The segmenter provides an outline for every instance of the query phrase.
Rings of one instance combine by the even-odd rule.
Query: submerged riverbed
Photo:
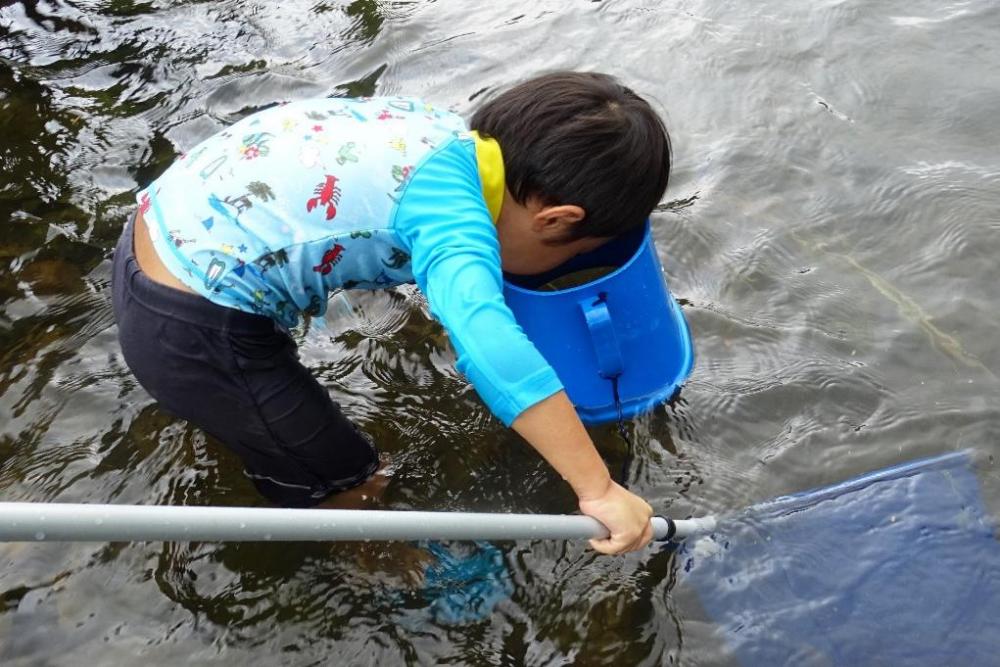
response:
[[[1000,46],[1000,8],[993,2],[736,2],[633,0],[594,2],[248,2],[25,1],[0,3],[0,496],[2,500],[204,505],[263,505],[232,456],[156,407],[124,366],[116,340],[109,295],[110,253],[140,189],[199,140],[256,109],[309,96],[414,94],[469,114],[483,94],[548,68],[607,70],[656,102],[673,135],[676,166],[664,208],[653,215],[654,234],[673,293],[682,301],[696,345],[696,368],[677,401],[627,425],[636,449],[628,483],[664,514],[687,516],[731,510],[923,456],[969,449],[987,506],[1000,516],[1000,347],[996,342],[1000,241]],[[621,558],[599,557],[581,545],[538,541],[495,544],[510,579],[494,583],[504,594],[486,619],[448,619],[438,614],[425,582],[426,549],[385,544],[0,544],[0,663],[7,665],[234,664],[715,665],[727,658],[694,596],[675,594],[679,574],[673,553],[659,548]],[[494,420],[453,366],[454,356],[416,291],[406,288],[337,300],[324,324],[297,332],[303,357],[348,413],[396,462],[387,497],[390,508],[558,513],[575,511],[572,494],[531,449]],[[591,430],[611,469],[619,470],[626,450],[613,425]]]

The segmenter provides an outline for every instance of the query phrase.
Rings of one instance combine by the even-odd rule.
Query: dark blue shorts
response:
[[[196,425],[236,453],[259,492],[279,506],[303,507],[317,504],[331,494],[360,484],[374,472],[379,461],[373,445],[342,413],[327,392],[298,360],[297,348],[290,336],[269,318],[216,305],[204,298],[153,282],[140,270],[133,252],[133,223],[128,223],[115,250],[112,281],[114,310],[124,359],[143,388],[167,411]]]

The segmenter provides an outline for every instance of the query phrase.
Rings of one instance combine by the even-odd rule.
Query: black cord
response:
[[[618,376],[611,378],[614,399],[616,405],[618,420],[618,431],[626,446],[626,454],[622,465],[620,485],[627,489],[628,474],[630,470],[633,456],[633,448],[624,423],[623,412],[618,387]]]

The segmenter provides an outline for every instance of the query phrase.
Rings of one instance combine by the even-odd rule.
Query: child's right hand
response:
[[[590,540],[591,547],[602,554],[619,554],[638,550],[646,546],[654,536],[650,520],[654,512],[648,503],[612,480],[603,495],[579,499],[579,507],[582,512],[598,520],[608,528],[610,534],[608,538]]]
[[[611,534],[608,538],[591,540],[591,547],[604,554],[617,554],[640,549],[650,541],[653,533],[650,521],[652,509],[645,501],[614,482],[565,392],[561,391],[533,405],[519,415],[511,426],[538,451],[573,488],[578,497],[580,510],[605,525]]]

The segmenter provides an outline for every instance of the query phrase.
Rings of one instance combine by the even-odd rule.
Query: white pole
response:
[[[301,541],[420,540],[424,539],[449,540],[585,539],[607,537],[607,531],[602,524],[589,516],[443,512],[172,506],[0,502],[0,542],[54,541]],[[652,520],[656,539],[680,538],[714,528],[714,518],[673,521],[660,516]]]

